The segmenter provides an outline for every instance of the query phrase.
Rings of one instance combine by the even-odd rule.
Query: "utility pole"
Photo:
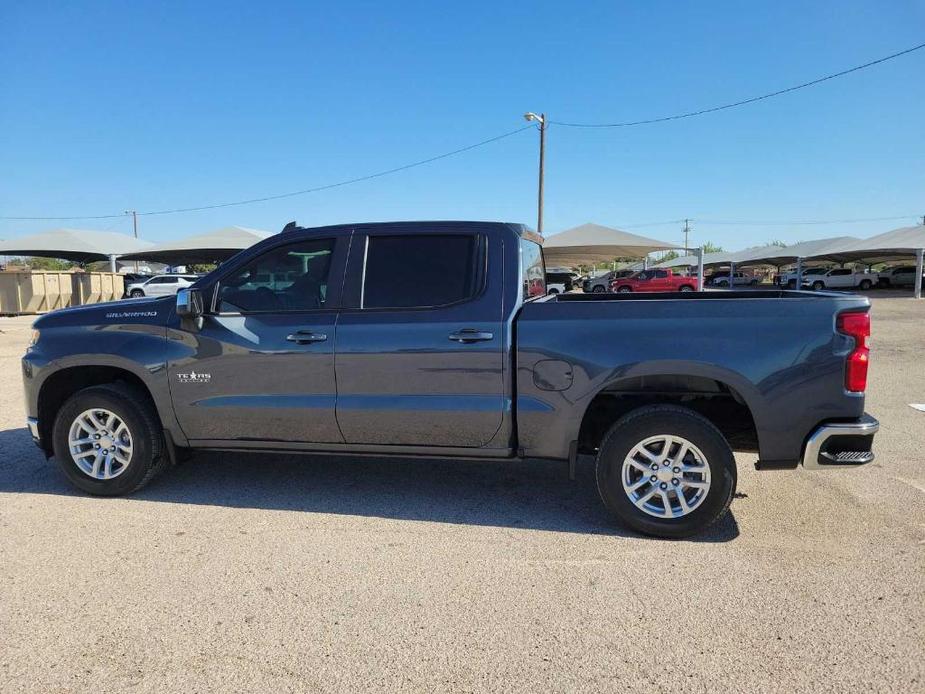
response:
[[[540,137],[539,163],[538,198],[537,225],[537,233],[543,234],[543,210],[544,188],[544,169],[545,147],[545,137],[547,120],[545,113],[539,114],[529,112],[524,115],[525,121],[537,121]]]
[[[138,237],[137,218],[137,210],[127,210],[123,212],[126,214],[131,214],[133,218],[133,230],[136,241]],[[138,272],[138,263],[137,259],[134,263],[134,270],[137,275]]]
[[[686,252],[689,247],[689,230],[690,232],[689,223],[690,220],[686,218],[685,221],[684,219],[685,224],[683,232],[684,234],[684,246]]]

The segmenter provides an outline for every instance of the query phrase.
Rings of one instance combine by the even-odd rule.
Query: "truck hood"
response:
[[[176,300],[174,296],[123,300],[78,306],[56,310],[40,317],[32,324],[35,329],[40,329],[62,326],[120,324],[131,323],[135,324],[166,325],[174,311]]]

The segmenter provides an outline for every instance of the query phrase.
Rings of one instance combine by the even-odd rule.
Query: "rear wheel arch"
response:
[[[674,369],[632,377],[623,377],[607,381],[589,400],[578,425],[576,437],[579,452],[588,454],[596,452],[611,426],[626,414],[640,408],[656,405],[681,405],[703,416],[719,429],[735,450],[757,451],[760,446],[756,416],[755,396],[747,391],[747,386],[721,374],[697,375]]]

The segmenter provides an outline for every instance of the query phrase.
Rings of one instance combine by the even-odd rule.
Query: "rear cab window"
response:
[[[522,238],[520,242],[521,271],[522,285],[522,297],[524,301],[543,296],[547,293],[546,283],[545,265],[541,247],[537,242]]]

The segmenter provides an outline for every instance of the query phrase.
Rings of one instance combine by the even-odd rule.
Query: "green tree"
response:
[[[26,266],[35,271],[63,271],[71,269],[75,264],[71,262],[54,258],[32,257],[25,260]]]
[[[704,253],[716,253],[723,252],[723,248],[720,246],[709,241],[708,241],[703,244],[703,249]]]

